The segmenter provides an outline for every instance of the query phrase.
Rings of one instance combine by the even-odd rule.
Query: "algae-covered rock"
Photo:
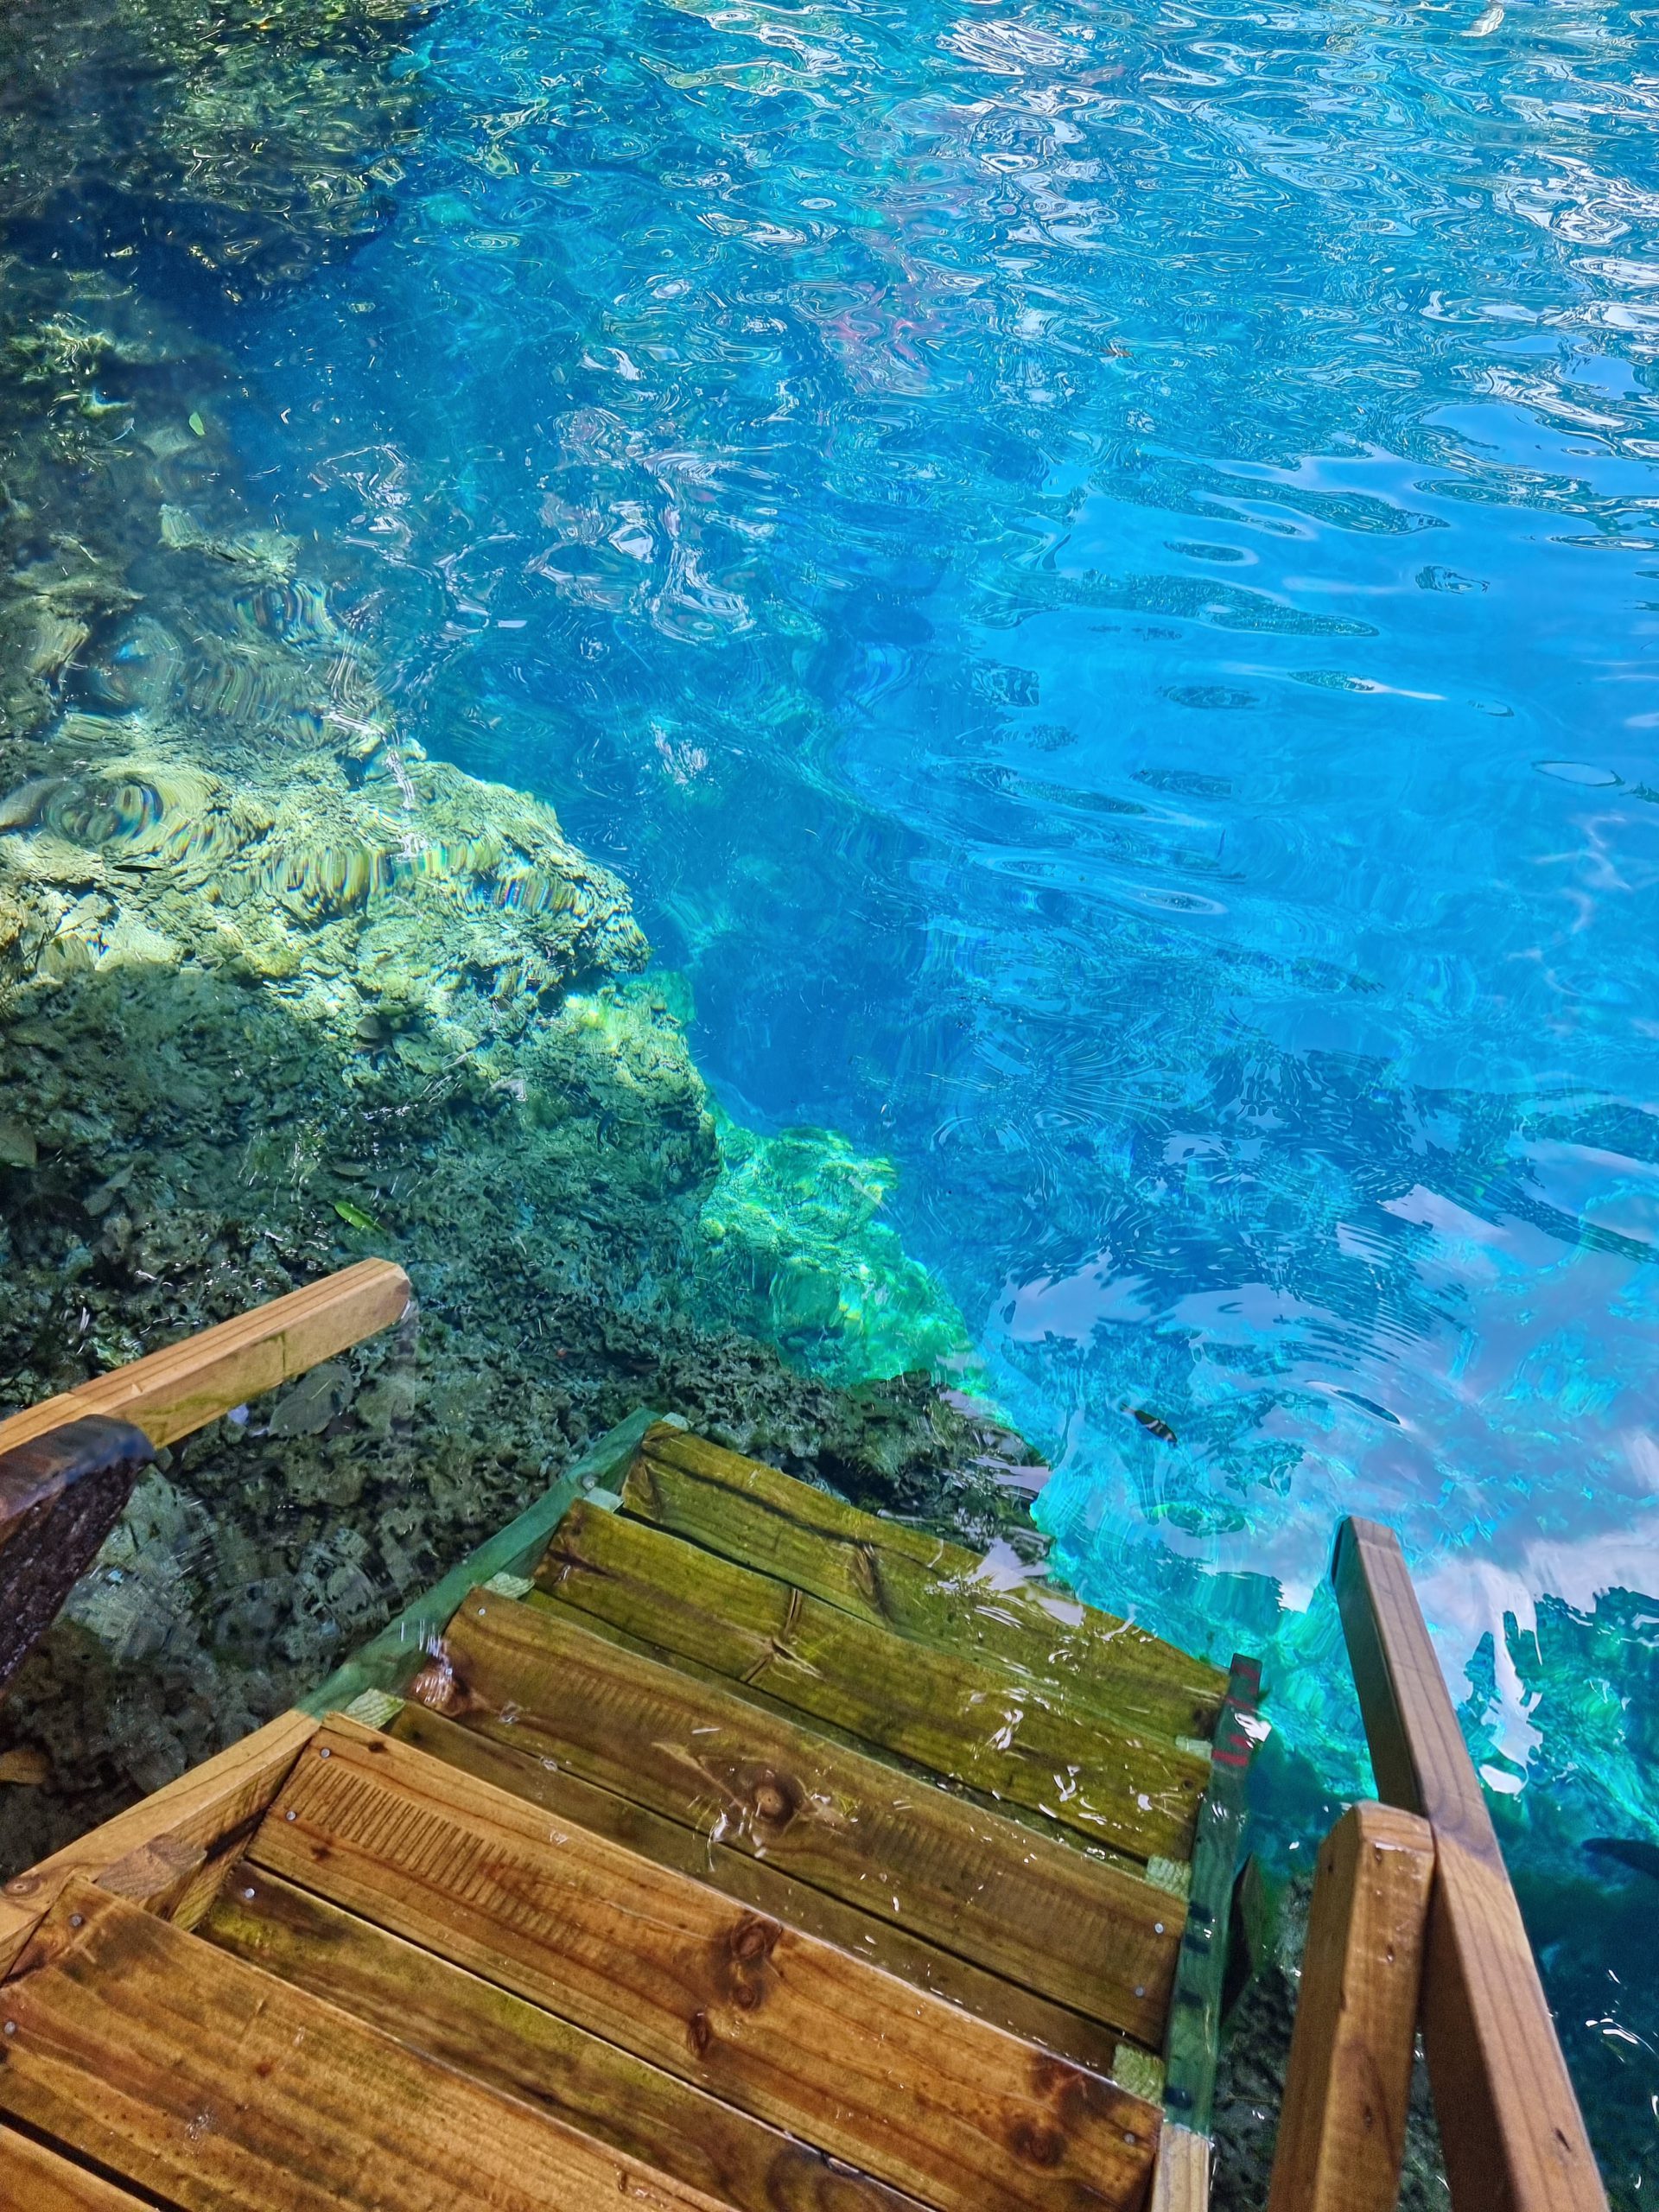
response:
[[[374,226],[420,92],[402,62],[415,14],[393,0],[23,2],[0,18],[0,221],[13,219],[0,274],[0,1413],[50,1395],[375,1250],[395,1255],[416,1286],[421,1323],[345,1354],[283,1395],[183,1442],[145,1482],[66,1612],[11,1685],[0,1749],[48,1780],[0,1794],[0,1871],[11,1872],[269,1718],[537,1492],[594,1436],[643,1402],[870,1503],[988,1535],[1021,1524],[1018,1440],[933,1383],[968,1358],[963,1327],[884,1217],[890,1171],[821,1131],[756,1137],[720,1117],[691,1058],[671,979],[639,976],[648,951],[620,882],[570,845],[548,804],[425,757],[386,696],[343,551],[288,537],[238,490],[231,366],[182,320],[194,283],[229,297],[292,276]]]
[[[14,0],[0,16],[0,71],[8,90],[0,147],[0,204],[19,217],[70,219],[83,245],[131,251],[135,241],[161,241],[236,298],[255,285],[294,279],[320,257],[372,232],[386,218],[399,149],[413,135],[420,96],[419,78],[398,64],[427,9],[395,0]]]
[[[960,1372],[976,1364],[961,1315],[925,1269],[909,1258],[895,1230],[880,1217],[893,1179],[889,1163],[860,1155],[836,1133],[797,1128],[768,1136],[745,1130],[722,1116],[718,1125],[722,1170],[703,1208],[698,1279],[709,1308],[744,1327],[761,1326],[826,1376],[849,1382],[895,1376],[913,1369]]]

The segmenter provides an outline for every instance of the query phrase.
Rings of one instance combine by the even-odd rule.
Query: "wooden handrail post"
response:
[[[1380,1792],[1390,1802],[1429,1821],[1434,1834],[1435,1865],[1423,1984],[1422,2024],[1454,2212],[1605,2212],[1606,2199],[1489,1814],[1395,1535],[1382,1524],[1349,1518],[1339,1529],[1332,1572]]]
[[[1400,2181],[1434,1853],[1431,1826],[1418,1816],[1372,1802],[1353,1805],[1332,1830],[1319,1854],[1267,2212],[1393,2212]]]

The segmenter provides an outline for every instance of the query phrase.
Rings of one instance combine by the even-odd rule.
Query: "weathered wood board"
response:
[[[6,1884],[0,1897],[0,1975],[6,1972],[68,1882],[79,1877],[97,1879],[134,1853],[162,1839],[210,1854],[260,1817],[317,1724],[308,1716],[290,1711]]]
[[[0,2212],[147,2212],[141,2200],[8,2126],[0,2126]]]
[[[836,2156],[947,2212],[975,2212],[987,2196],[1038,2212],[1140,2205],[1159,2130],[1155,2108],[865,1964],[577,1828],[552,1826],[536,1808],[375,1732],[332,1720],[308,1750],[249,1848],[248,1859]]]
[[[683,1432],[658,1427],[650,1433],[623,1492],[624,1510],[741,1564],[754,1567],[868,1620],[915,1637],[1001,1661],[1061,1692],[1069,1705],[1172,1737],[1210,1735],[1225,1692],[1225,1675],[1128,1623],[1031,1584],[995,1581],[977,1554],[932,1535],[864,1513],[830,1496]]]
[[[416,1686],[416,1694],[509,1746],[559,1762],[588,1780],[753,1857],[1076,2011],[1147,2041],[1161,2035],[1184,1920],[1182,1902],[1142,1880],[818,1737],[663,1666],[620,1649],[553,1611],[474,1592],[451,1624],[440,1662]]]
[[[359,1262],[0,1421],[0,1452],[87,1414],[105,1414],[135,1424],[156,1446],[168,1445],[398,1320],[408,1306],[411,1290],[403,1269],[384,1259]]]
[[[423,1949],[245,1863],[234,1872],[200,1927],[201,1934],[231,1954],[344,2009],[356,2018],[742,2212],[915,2212],[911,2201],[657,2068]]]
[[[1257,1734],[1262,1669],[1256,1661],[1236,1655],[1213,1745],[1212,1777],[1198,1820],[1183,1937],[1166,2029],[1165,2103],[1168,2116],[1205,2139],[1209,2134],[1220,2039],[1221,2015],[1232,1893],[1248,1811],[1247,1779]]]
[[[625,2198],[648,2212],[710,2212],[712,2200],[614,2152],[82,1880],[71,1884],[5,1986],[0,2110],[188,2212],[453,2212],[457,2204],[487,2203],[493,2212],[582,2212]]]
[[[901,1637],[774,1580],[690,1546],[646,1525],[578,1503],[561,1523],[535,1580],[541,1590],[625,1631],[767,1694],[793,1709],[992,1796],[1040,1813],[1089,1839],[1145,1859],[1188,1856],[1210,1763],[1160,1736],[1135,1733],[1055,1706],[1039,1684],[1001,1665]]]
[[[411,1700],[382,1725],[386,1733],[643,1856],[701,1880],[728,1897],[830,1943],[1091,2071],[1111,2075],[1121,2047],[1116,2031],[938,1948],[904,1929],[799,1881],[774,1866],[588,1782],[563,1764],[458,1725]]]
[[[1339,1531],[1332,1574],[1379,1789],[1383,1797],[1432,1823],[1437,1855],[1422,1997],[1424,2033],[1454,2212],[1605,2212],[1606,2199],[1494,1829],[1395,1535],[1382,1525],[1351,1518]]]
[[[1434,1847],[1428,1822],[1395,1808],[1362,1802],[1349,1808],[1320,1849],[1271,2184],[1268,2212],[1395,2212],[1402,2170]]]

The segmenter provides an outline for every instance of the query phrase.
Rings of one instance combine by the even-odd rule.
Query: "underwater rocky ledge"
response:
[[[405,61],[414,10],[374,0],[250,11],[108,3],[20,8],[0,28],[0,157],[10,217],[0,278],[0,1410],[26,1404],[373,1250],[397,1256],[417,1288],[419,1321],[166,1455],[10,1695],[0,1727],[0,1869],[10,1873],[270,1717],[531,1497],[592,1437],[642,1402],[864,1501],[1037,1545],[1007,1476],[1030,1456],[1018,1438],[937,1378],[972,1382],[962,1320],[880,1217],[888,1171],[820,1131],[755,1135],[721,1116],[689,1054],[677,979],[653,974],[623,885],[572,847],[544,804],[428,759],[402,733],[376,677],[372,604],[339,550],[284,537],[245,493],[230,429],[236,372],[191,326],[193,286],[233,302],[372,233],[419,99]]]

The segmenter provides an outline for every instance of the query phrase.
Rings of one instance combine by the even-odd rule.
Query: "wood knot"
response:
[[[769,1960],[781,1932],[780,1923],[759,1916],[747,1915],[734,1926],[729,1940],[730,1949],[736,1959],[747,1964],[762,1963]]]
[[[441,1714],[454,1715],[464,1711],[470,1702],[468,1692],[447,1652],[441,1645],[416,1675],[410,1688],[410,1699]]]
[[[688,2041],[692,2055],[700,2061],[704,2058],[713,2037],[707,2011],[700,2009],[692,2013],[688,2024]]]
[[[1045,2169],[1052,2169],[1061,2164],[1067,2148],[1067,2139],[1062,2131],[1027,2119],[1018,2121],[1010,2132],[1009,2143],[1015,2155],[1026,2162]]]

